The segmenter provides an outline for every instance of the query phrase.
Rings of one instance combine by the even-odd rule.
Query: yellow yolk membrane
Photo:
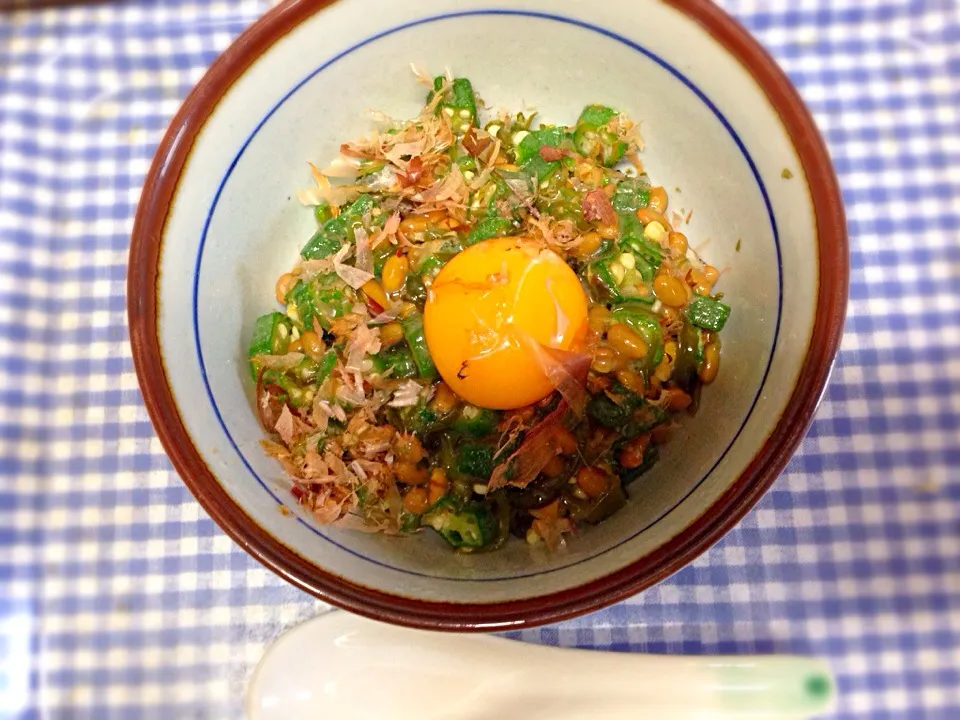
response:
[[[557,254],[524,237],[506,237],[483,241],[464,250],[446,264],[431,284],[424,312],[425,335],[430,353],[444,381],[459,395],[471,403],[485,408],[506,409],[521,407],[542,399],[554,389],[537,358],[537,350],[531,341],[547,347],[565,350],[578,350],[587,333],[587,300],[576,274]]]

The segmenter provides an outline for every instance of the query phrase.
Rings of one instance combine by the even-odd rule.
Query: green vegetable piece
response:
[[[438,456],[439,464],[445,471],[450,481],[449,495],[458,498],[463,501],[469,500],[473,493],[471,480],[458,471],[457,456],[455,447],[456,437],[452,432],[444,432],[440,437],[440,447]]]
[[[579,191],[569,186],[564,179],[556,174],[550,181],[548,187],[537,193],[535,204],[539,212],[548,214],[558,220],[569,220],[579,227],[583,227],[582,196]]]
[[[616,110],[606,106],[596,104],[585,106],[577,122],[597,128],[605,125],[618,114]]]
[[[613,167],[622,159],[627,149],[628,145],[625,141],[619,140],[615,134],[611,133],[604,133],[602,136],[600,161],[607,167]]]
[[[423,259],[417,268],[417,273],[422,276],[433,274],[441,269],[445,263],[441,258],[435,255],[431,255]]]
[[[612,261],[610,258],[593,263],[588,267],[587,276],[591,283],[599,289],[604,294],[617,301],[622,299],[619,289],[619,284],[610,268]]]
[[[367,503],[369,492],[367,488],[362,485],[355,490],[358,500],[358,504],[362,507]]]
[[[408,347],[400,346],[395,346],[372,356],[373,370],[380,375],[390,371],[390,377],[404,379],[418,377],[419,371],[412,354]]]
[[[677,339],[678,349],[671,378],[678,387],[692,395],[698,383],[698,366],[699,362],[697,358],[702,341],[700,330],[691,322],[687,321],[683,323]]]
[[[311,283],[302,281],[298,281],[296,285],[287,293],[287,302],[294,305],[300,318],[301,324],[305,329],[312,329],[312,321],[314,317],[319,317],[319,313],[317,309],[318,301]]]
[[[429,352],[424,333],[423,318],[419,312],[415,312],[401,320],[401,326],[421,378],[433,378],[438,374]]]
[[[323,226],[326,222],[332,218],[332,211],[328,203],[324,202],[315,206],[314,207],[314,216],[319,226]]]
[[[620,236],[619,245],[621,252],[629,252],[634,257],[633,268],[627,270],[624,280],[620,282],[621,294],[625,297],[632,297],[651,303],[653,298],[650,286],[662,261],[662,252],[659,246],[643,237],[641,224],[632,212],[620,215]]]
[[[289,319],[281,312],[272,312],[259,317],[255,322],[248,353],[249,357],[261,354],[282,354],[286,351],[286,347],[289,336]]]
[[[650,185],[645,176],[625,179],[618,183],[610,202],[618,213],[633,213],[640,208],[647,207],[650,193]]]
[[[620,299],[625,300],[643,302],[647,304],[652,304],[655,298],[650,286],[655,276],[655,268],[641,257],[634,254],[634,269],[626,271],[624,280],[620,285]]]
[[[335,254],[343,245],[347,236],[346,221],[340,217],[329,220],[314,234],[301,251],[301,256],[305,259],[319,259]]]
[[[591,126],[584,124],[578,124],[574,130],[573,139],[574,146],[578,152],[586,157],[595,157],[599,151],[599,141],[597,129]]]
[[[517,163],[522,165],[535,156],[539,158],[539,149],[543,146],[559,147],[568,134],[563,127],[542,128],[532,131],[521,140],[517,147],[516,154]]]
[[[727,305],[707,296],[695,295],[689,304],[686,311],[687,317],[692,324],[705,329],[715,331],[722,330],[731,312],[731,308]]]
[[[457,240],[447,239],[441,242],[435,241],[424,243],[421,247],[427,254],[422,257],[413,273],[422,277],[434,274],[454,256],[462,250],[462,244]]]
[[[626,210],[628,211],[618,213],[619,244],[623,245],[635,240],[643,239],[643,226],[634,211]]]
[[[662,250],[659,245],[647,239],[643,234],[643,227],[639,220],[634,213],[624,213],[619,216],[620,244],[622,248],[628,249],[633,252],[638,259],[642,259],[655,270],[659,267],[662,261]]]
[[[605,395],[596,396],[587,404],[587,412],[590,417],[606,427],[617,431],[625,437],[629,438],[650,430],[668,419],[669,415],[664,411],[648,402],[642,397],[617,384],[608,392],[616,398],[616,401]]]
[[[322,226],[312,237],[301,251],[301,256],[305,259],[319,259],[336,253],[348,239],[352,239],[353,225],[361,223],[364,215],[372,210],[376,205],[376,200],[370,195],[364,194],[359,196],[356,200],[336,217],[332,217],[324,222]]]
[[[338,357],[336,351],[331,349],[326,352],[316,364],[315,374],[312,380],[313,384],[319,385],[323,383],[333,370],[336,364]]]
[[[388,259],[396,253],[396,247],[387,242],[379,245],[373,252],[373,256],[374,272],[377,278],[381,278],[383,267]]]
[[[277,386],[283,390],[282,401],[288,403],[294,407],[302,407],[306,402],[306,393],[303,387],[293,378],[289,375],[276,369],[269,368],[263,371],[262,379],[265,385],[273,385]]]
[[[620,430],[628,421],[632,414],[633,408],[630,403],[617,404],[603,394],[592,398],[587,405],[587,414],[592,418],[609,429]]]
[[[545,161],[538,153],[525,162],[520,167],[521,171],[533,177],[535,177],[538,183],[545,180],[560,167],[560,161]]]
[[[453,98],[448,105],[458,110],[467,110],[470,114],[470,120],[477,120],[477,101],[476,97],[473,93],[473,85],[465,78],[453,78]]]
[[[471,82],[465,78],[454,78],[446,97],[438,105],[438,113],[447,109],[451,119],[451,125],[454,131],[458,133],[463,132],[472,124],[476,122],[476,101]],[[428,103],[432,101],[435,92],[442,88],[445,78],[438,75],[434,80],[434,90],[429,93],[427,99]]]
[[[452,429],[460,434],[477,438],[485,436],[493,432],[500,420],[501,415],[498,411],[466,404],[461,408],[457,417],[453,422]]]
[[[334,273],[324,273],[316,276],[308,282],[299,281],[288,294],[287,301],[296,307],[302,329],[312,330],[314,317],[323,329],[328,329],[332,320],[348,312],[354,301],[345,283]]]
[[[624,279],[620,284],[620,301],[627,301],[642,302],[649,305],[653,303],[655,296],[650,285],[654,278],[654,267],[635,253],[631,253],[634,257],[634,268],[625,271]]]
[[[520,170],[513,171],[505,170],[497,170],[491,177],[496,189],[488,205],[488,212],[495,213],[498,201],[505,199],[513,203],[520,204],[515,187],[521,183],[526,184],[526,190],[532,195],[537,189],[529,174]]]
[[[263,383],[279,386],[286,395],[285,400],[295,407],[302,407],[308,404],[312,398],[306,391],[312,386],[319,386],[328,376],[337,362],[337,354],[333,349],[325,353],[318,362],[306,357],[299,362],[296,366],[285,371],[273,368],[266,369],[263,373]]]
[[[251,371],[255,380],[260,370],[260,364],[254,360],[255,356],[263,354],[273,355],[284,354],[289,343],[291,322],[282,312],[272,312],[259,317],[255,322],[248,351],[248,356],[251,362]]]
[[[489,215],[474,226],[463,244],[467,247],[487,239],[507,235],[515,229],[513,223],[510,219],[495,215]]]
[[[460,509],[454,498],[445,498],[438,501],[437,505],[422,516],[422,523],[434,529],[452,546],[457,549],[470,550],[481,548],[495,539],[498,535],[499,525],[495,516],[488,507],[480,503],[469,503]]]
[[[478,169],[475,158],[469,155],[465,155],[456,159],[456,162],[462,172],[477,172]]]
[[[438,429],[441,423],[441,419],[437,412],[432,410],[424,404],[420,404],[410,408],[404,408],[401,414],[402,424],[406,431],[410,432],[422,437]]]
[[[359,177],[365,177],[380,171],[387,165],[386,160],[364,160],[359,163],[357,170]]]
[[[572,494],[566,497],[566,503],[569,509],[571,518],[578,522],[583,522],[594,524],[601,522],[612,515],[626,504],[626,496],[620,482],[612,482],[609,489],[598,497],[582,499]]]
[[[354,201],[342,214],[358,219],[368,212],[372,211],[377,204],[377,202],[374,197],[368,194],[360,194]]]
[[[491,445],[477,444],[463,444],[456,448],[456,467],[460,473],[485,480],[490,478],[493,471],[493,463],[494,449]]]
[[[472,118],[476,118],[476,108],[475,95],[470,81],[465,78],[455,78],[452,85],[453,97],[452,104],[454,108],[469,110]]]
[[[421,305],[425,303],[428,293],[425,285],[421,276],[415,273],[408,273],[403,288],[403,294],[407,300],[416,304]]]
[[[411,533],[417,531],[421,526],[421,515],[419,514],[408,513],[408,512],[402,509],[400,516],[400,528],[401,532]]]
[[[381,210],[379,207],[374,207],[368,216],[368,236],[374,230],[382,228],[386,223],[390,216],[390,214]]]
[[[536,177],[538,183],[543,181],[560,167],[560,161],[547,161],[542,158],[539,153],[540,148],[544,146],[559,147],[567,136],[567,131],[560,127],[550,127],[531,131],[518,145],[516,151],[516,159],[523,173]]]
[[[573,140],[576,150],[586,157],[599,159],[606,167],[612,167],[622,158],[627,148],[627,143],[619,139],[616,133],[581,123],[577,125],[573,135]]]
[[[652,304],[655,298],[647,278],[653,279],[653,268],[642,258],[634,257],[634,268],[628,268],[623,265],[619,253],[613,257],[604,258],[588,265],[587,278],[604,296],[617,303],[630,301]],[[618,266],[616,273],[613,268],[615,262]]]

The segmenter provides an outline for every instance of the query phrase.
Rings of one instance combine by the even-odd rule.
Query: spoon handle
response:
[[[830,709],[834,692],[829,670],[821,660],[795,656],[672,656],[562,649],[516,642],[491,636],[425,632],[376,623],[342,612],[333,612],[303,624],[281,637],[268,651],[251,677],[247,695],[247,714],[251,720],[382,718],[386,720],[484,720],[494,717],[521,717],[525,720],[570,720],[577,719],[632,720],[643,717],[700,720],[719,718],[807,718]]]
[[[663,655],[551,649],[551,664],[539,663],[538,673],[548,673],[558,708],[566,713],[562,717],[598,717],[601,710],[604,718],[636,718],[639,708],[646,712],[660,711],[654,717],[689,718],[806,718],[826,712],[832,707],[834,691],[830,671],[823,661],[815,658],[785,655],[702,656]],[[539,647],[529,657],[539,656]]]

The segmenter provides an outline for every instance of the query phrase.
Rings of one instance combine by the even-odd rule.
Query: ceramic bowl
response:
[[[218,59],[186,100],[162,142],[144,188],[133,233],[128,296],[133,353],[147,409],[175,467],[206,510],[241,546],[285,579],[331,603],[382,620],[428,628],[489,630],[555,621],[621,600],[676,571],[718,540],[757,500],[783,468],[811,420],[838,345],[846,301],[848,258],[841,199],[826,151],[810,116],[782,72],[744,30],[707,0],[511,1],[421,0],[415,4],[385,0],[288,0],[265,14]],[[274,305],[274,281],[291,266],[313,227],[313,215],[297,201],[296,190],[310,185],[307,160],[323,165],[335,156],[339,143],[371,128],[370,108],[401,118],[414,115],[425,95],[410,71],[410,64],[469,77],[489,107],[536,107],[544,118],[569,124],[588,102],[608,103],[639,119],[647,148],[642,157],[652,178],[669,189],[672,206],[695,210],[686,232],[712,264],[725,269],[720,288],[734,311],[724,333],[723,365],[718,380],[704,392],[700,411],[664,449],[661,462],[634,487],[627,508],[554,553],[517,541],[492,554],[456,555],[432,534],[397,538],[319,526],[292,501],[281,468],[262,454],[245,351],[254,319]]]

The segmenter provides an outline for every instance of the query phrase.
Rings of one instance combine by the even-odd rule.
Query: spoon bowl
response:
[[[633,719],[644,715],[678,720],[712,718],[805,718],[828,711],[833,702],[834,686],[827,664],[818,659],[796,656],[666,656],[565,649],[522,643],[487,635],[471,635],[421,631],[374,622],[347,613],[333,612],[313,619],[283,634],[267,651],[251,676],[246,697],[247,720],[298,720],[382,718],[392,720],[476,720],[493,717],[523,717],[527,720],[567,720],[603,717],[607,720]]]

